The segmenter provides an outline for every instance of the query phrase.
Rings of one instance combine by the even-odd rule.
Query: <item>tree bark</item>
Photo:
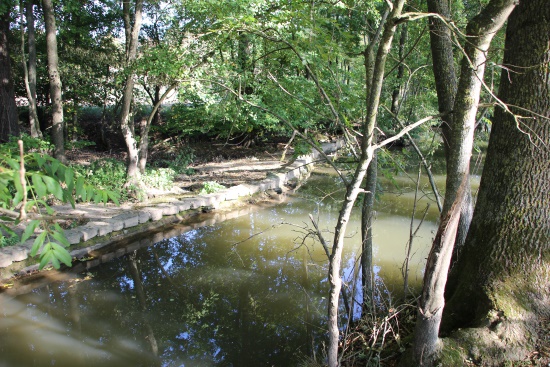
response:
[[[374,209],[377,181],[377,155],[375,151],[366,173],[364,199],[362,209],[362,220],[361,224],[362,234],[362,247],[361,260],[363,299],[363,313],[373,309],[374,292],[373,271],[373,231],[372,229],[375,218],[375,213]]]
[[[435,238],[427,261],[422,294],[419,301],[413,355],[415,363],[422,366],[433,366],[441,344],[438,336],[444,305],[444,291],[455,241],[457,234],[465,196],[469,186],[469,163],[472,151],[475,120],[477,110],[489,45],[494,35],[504,24],[515,5],[515,0],[492,0],[481,12],[469,22],[466,30],[467,38],[464,50],[465,56],[462,61],[461,73],[454,106],[453,120],[450,136],[450,149],[447,167],[446,194],[438,232]]]
[[[375,214],[374,209],[377,179],[377,159],[376,152],[373,152],[372,160],[368,166],[366,173],[364,199],[362,207],[362,221],[361,225],[362,237],[361,268],[362,292],[363,297],[362,314],[373,308],[374,288],[372,271],[373,259],[372,253],[373,245],[373,234],[372,227]],[[363,54],[364,58],[365,74],[365,102],[368,107],[373,85],[373,79],[376,59],[375,46],[379,44],[382,31],[389,13],[387,9],[382,17],[382,19],[376,34],[373,34],[366,49]]]
[[[52,138],[54,145],[54,157],[64,163],[66,160],[64,146],[64,125],[63,108],[61,80],[58,65],[58,50],[57,46],[56,25],[52,0],[42,0],[46,32],[46,38],[48,65],[48,73],[50,85],[50,94],[52,109]]]
[[[351,212],[358,195],[362,191],[360,187],[368,167],[371,162],[375,149],[373,145],[373,134],[377,118],[380,99],[384,77],[385,63],[390,50],[397,25],[394,20],[401,14],[405,0],[398,0],[393,3],[393,8],[384,29],[374,65],[372,83],[368,98],[366,119],[363,131],[363,136],[361,150],[361,157],[350,183],[346,189],[346,193],[335,229],[332,252],[329,261],[329,272],[328,277],[330,286],[328,308],[328,331],[329,335],[328,354],[328,367],[335,367],[339,366],[338,357],[339,330],[338,325],[338,312],[339,296],[342,284],[340,272],[345,233]]]
[[[0,14],[0,142],[8,141],[10,136],[15,136],[19,135],[18,117],[16,108],[14,88],[11,73],[11,66],[8,45],[9,22],[10,24],[9,10],[4,14]]]
[[[496,108],[487,156],[473,219],[464,250],[450,277],[447,294],[449,300],[445,315],[444,325],[447,330],[474,326],[479,333],[493,337],[480,340],[480,349],[491,347],[499,351],[493,356],[495,364],[523,359],[548,340],[547,316],[550,312],[550,105],[548,97],[550,93],[550,48],[550,4],[544,0],[526,0],[521,2],[509,19],[506,37],[504,65],[500,83],[499,97],[509,108],[512,114],[501,107]],[[550,361],[548,357],[542,358],[543,366]]]
[[[121,121],[121,130],[126,143],[128,156],[127,159],[127,179],[129,183],[135,183],[139,180],[140,172],[138,167],[139,153],[133,123],[133,119],[130,113],[131,105],[133,97],[134,79],[134,73],[127,69],[128,74],[125,81],[122,104]],[[130,0],[123,0],[123,16],[125,28],[126,42],[126,67],[129,68],[136,59],[139,33],[141,28],[142,20],[142,16],[143,0],[136,0],[135,4],[133,22],[130,15]]]
[[[455,190],[463,179],[460,173],[450,171],[452,157],[458,148],[451,145],[453,140],[452,133],[463,135],[462,129],[464,125],[454,128],[454,116],[452,112],[455,106],[456,95],[458,86],[458,81],[454,65],[454,56],[451,30],[441,18],[433,17],[429,20],[430,34],[430,44],[432,56],[434,77],[438,99],[439,112],[446,113],[441,126],[441,131],[443,139],[443,144],[447,166],[447,175],[454,183]],[[455,244],[456,249],[461,249],[472,217],[472,197],[470,187],[467,185],[464,197]],[[451,19],[449,0],[427,0],[428,12],[439,14],[445,19]],[[456,191],[447,193],[444,201],[448,204],[442,211],[448,210],[454,201]],[[460,164],[466,165],[470,161]]]
[[[31,136],[37,138],[42,138],[42,130],[41,132],[37,111],[36,91],[37,75],[37,63],[36,44],[35,29],[33,9],[34,5],[33,0],[26,0],[26,7],[25,11],[26,15],[27,30],[28,36],[28,65],[27,69],[28,77],[26,77],[28,84],[29,114],[29,121],[31,129]],[[24,47],[22,52],[24,55]]]

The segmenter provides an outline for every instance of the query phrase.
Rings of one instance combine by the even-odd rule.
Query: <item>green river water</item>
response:
[[[153,245],[144,238],[139,249],[80,273],[67,273],[58,280],[50,280],[0,294],[0,366],[278,366],[295,366],[307,356],[319,351],[325,337],[326,299],[328,293],[326,256],[320,244],[307,237],[305,227],[311,228],[309,213],[319,220],[324,235],[330,242],[339,206],[333,198],[341,197],[334,177],[313,175],[295,196],[281,204],[265,208],[240,211],[240,215],[232,219],[199,228],[172,227],[163,239]],[[385,294],[398,294],[403,286],[400,268],[404,258],[414,194],[411,190],[398,190],[386,182],[386,193],[380,198],[374,230],[374,270],[377,282]],[[418,286],[437,217],[437,206],[433,202],[428,215],[414,242],[410,282]],[[353,287],[360,242],[359,213],[357,209],[349,226],[343,262],[345,279]],[[416,209],[421,212],[429,199],[423,198]],[[404,178],[402,186],[415,186]]]

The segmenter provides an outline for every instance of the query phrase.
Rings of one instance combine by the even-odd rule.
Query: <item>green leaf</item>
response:
[[[119,203],[118,198],[118,194],[111,191],[107,191],[109,197],[118,207]]]
[[[25,242],[27,239],[31,237],[36,229],[40,223],[40,221],[38,220],[31,220],[27,225],[22,236],[21,237],[21,243]]]
[[[43,179],[46,184],[47,187],[49,192],[54,195],[57,199],[62,200],[63,200],[63,191],[60,185],[57,181],[52,178],[48,176],[43,176]]]
[[[60,268],[60,264],[58,259],[55,255],[55,253],[51,252],[52,254],[50,260],[52,263],[52,264],[55,269],[59,269]]]
[[[73,187],[74,189],[74,171],[71,169],[67,168],[65,171],[65,182],[66,184],[70,189],[71,192]]]
[[[36,153],[35,157],[39,167],[42,168],[44,165],[46,161],[43,157],[37,154]]]
[[[52,246],[55,258],[59,259],[62,262],[68,266],[72,266],[72,258],[69,252],[64,248],[58,244],[56,243],[52,243]]]
[[[91,201],[94,194],[94,188],[92,186],[88,185],[86,188],[86,197],[87,201]]]
[[[60,162],[56,160],[53,160],[51,166],[51,173],[52,175],[56,173],[58,168],[59,168],[60,164]]]
[[[70,244],[65,236],[62,228],[56,223],[55,226],[56,227],[54,231],[51,233],[54,238],[55,239],[63,245],[63,246],[68,247],[70,246]]]
[[[33,244],[30,255],[31,255],[31,257],[37,256],[36,255],[44,243],[46,238],[47,232],[48,231],[44,231],[36,238]]]
[[[82,197],[82,200],[85,201],[86,192],[84,189],[84,178],[81,176],[82,177],[78,177],[76,181],[76,188],[75,193],[78,198],[78,196]]]
[[[32,178],[33,187],[34,187],[37,197],[41,198],[46,196],[47,192],[47,188],[42,179],[40,175],[36,174],[32,174],[31,178]]]
[[[13,176],[13,181],[16,189],[18,193],[23,191],[22,182],[21,184],[20,176],[18,171],[14,171]]]
[[[17,191],[13,198],[13,205],[15,206],[20,203],[23,199],[23,193],[21,191]]]
[[[53,257],[53,254],[50,252],[46,252],[45,254],[44,252],[40,259],[39,269],[41,270],[42,269],[50,262],[51,257]]]

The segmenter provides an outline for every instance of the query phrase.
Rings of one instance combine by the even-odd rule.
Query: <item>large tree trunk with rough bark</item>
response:
[[[413,350],[414,364],[425,366],[434,366],[441,346],[438,334],[444,306],[444,291],[461,215],[464,210],[463,205],[469,186],[469,163],[472,151],[475,121],[489,45],[496,32],[502,27],[515,5],[515,0],[491,0],[485,8],[469,22],[466,30],[467,40],[464,48],[465,56],[462,61],[460,78],[456,95],[450,137],[450,150],[447,162],[446,194],[438,232],[435,238],[427,261],[422,293],[419,302]]]
[[[66,161],[64,146],[64,123],[61,80],[58,65],[58,53],[56,32],[57,32],[52,0],[42,0],[46,32],[46,38],[48,65],[48,72],[50,87],[50,94],[52,110],[52,140],[54,144],[54,157],[62,162]]]
[[[444,328],[459,339],[468,340],[465,335],[474,336],[478,341],[473,358],[483,358],[487,365],[502,365],[507,361],[523,360],[538,351],[542,366],[550,362],[548,351],[550,332],[547,319],[550,314],[550,51],[550,4],[545,0],[523,0],[510,17],[506,37],[504,64],[500,85],[499,97],[508,107],[510,112],[498,106],[495,113],[488,151],[474,216],[464,249],[451,275],[447,290],[448,305],[445,311]]]
[[[126,143],[128,156],[127,159],[127,181],[130,183],[136,183],[140,175],[140,172],[138,167],[139,153],[134,127],[133,119],[130,112],[133,97],[134,79],[134,73],[129,70],[126,78],[123,95],[121,118],[121,130]],[[131,16],[130,1],[123,1],[123,15],[125,28],[126,42],[126,67],[130,67],[136,58],[139,33],[141,28],[142,20],[142,16],[143,0],[136,0],[133,15],[133,22]]]
[[[8,140],[11,135],[19,135],[18,119],[15,100],[15,96],[12,77],[11,76],[11,64],[9,55],[8,44],[9,22],[10,24],[9,11],[4,14],[0,14],[0,142]]]

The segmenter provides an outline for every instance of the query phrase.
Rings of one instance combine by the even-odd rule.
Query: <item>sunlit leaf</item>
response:
[[[40,222],[39,220],[31,220],[27,225],[21,237],[21,242],[24,242],[34,234],[34,232],[38,226],[39,226]]]
[[[41,198],[46,196],[47,192],[47,188],[42,179],[40,175],[36,174],[32,174],[32,176],[31,176],[34,189],[37,197]]]

